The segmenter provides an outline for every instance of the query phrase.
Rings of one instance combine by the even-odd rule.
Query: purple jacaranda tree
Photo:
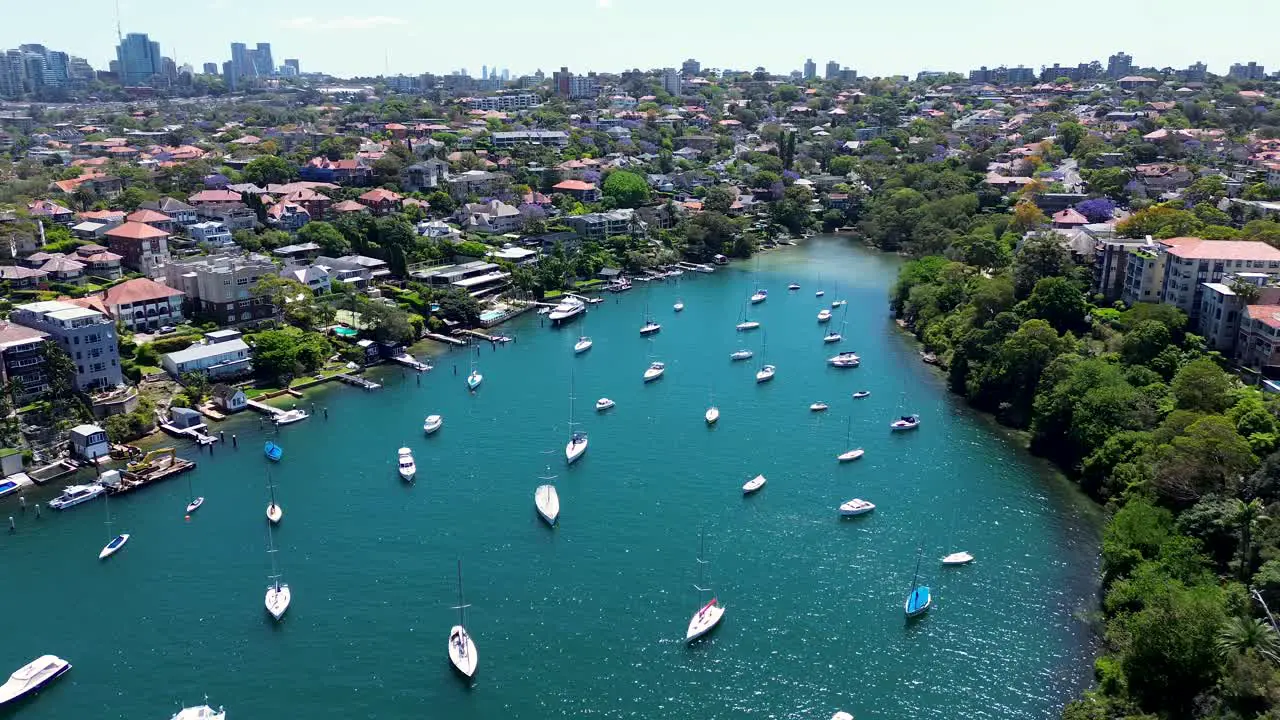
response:
[[[1111,219],[1116,208],[1116,204],[1111,200],[1107,198],[1093,198],[1076,204],[1075,209],[1091,222],[1096,223],[1105,222]]]

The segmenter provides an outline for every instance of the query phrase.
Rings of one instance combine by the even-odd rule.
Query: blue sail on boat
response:
[[[267,440],[264,446],[264,454],[266,458],[272,461],[278,461],[281,459],[283,452],[281,447],[272,441]]]

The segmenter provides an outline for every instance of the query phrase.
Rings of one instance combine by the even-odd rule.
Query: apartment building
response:
[[[1240,319],[1238,339],[1236,345],[1236,361],[1239,365],[1259,371],[1266,367],[1280,365],[1280,305],[1271,304],[1267,305],[1250,305],[1245,307]]]
[[[66,352],[76,367],[75,388],[84,392],[119,386],[122,379],[114,320],[101,312],[63,301],[54,300],[18,305],[10,314],[10,320],[14,323],[44,332]]]
[[[1263,276],[1270,281],[1280,278],[1280,250],[1259,241],[1208,241],[1195,238],[1176,238],[1162,243],[1168,243],[1167,257],[1164,268],[1165,274],[1162,286],[1162,300],[1186,312],[1194,325],[1200,313],[1205,283],[1219,283],[1227,273],[1252,273]]]
[[[102,301],[113,317],[132,331],[154,331],[165,326],[176,325],[183,322],[184,293],[180,291],[146,278],[136,278],[110,288],[103,293]]]
[[[121,256],[123,265],[151,277],[159,277],[164,274],[164,265],[170,260],[168,241],[170,234],[152,226],[138,222],[126,222],[105,232],[105,237],[110,251]]]
[[[0,381],[7,387],[13,380],[13,402],[23,405],[37,398],[50,389],[45,368],[45,346],[50,334],[36,329],[0,320]]]
[[[567,216],[562,219],[572,229],[579,238],[600,241],[609,237],[629,234],[632,228],[634,211],[626,208],[603,213],[591,213],[575,216]]]
[[[530,93],[520,93],[481,97],[473,97],[468,100],[469,107],[474,110],[497,111],[522,110],[535,107],[539,104],[537,95]]]
[[[1204,338],[1208,348],[1222,352],[1226,356],[1232,356],[1237,347],[1245,302],[1236,291],[1242,282],[1258,288],[1254,305],[1267,305],[1280,303],[1280,286],[1269,285],[1269,276],[1264,273],[1239,273],[1225,276],[1221,282],[1204,283],[1196,332]]]
[[[275,310],[267,297],[254,296],[254,289],[261,278],[275,275],[278,269],[267,257],[256,254],[224,254],[196,258],[188,261],[171,263],[166,268],[166,285],[186,294],[186,311],[192,315],[201,315],[221,324],[232,324],[266,319],[275,316]]]

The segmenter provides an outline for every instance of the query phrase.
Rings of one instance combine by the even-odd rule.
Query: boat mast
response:
[[[279,591],[280,585],[279,579],[280,575],[278,570],[276,556],[277,550],[274,545],[271,524],[268,520],[267,527],[268,553],[271,563],[271,574],[269,577],[272,582],[272,587]]]
[[[464,601],[463,587],[461,565],[460,557],[457,561],[457,572],[458,586],[459,604],[455,609],[459,609],[459,624],[465,631],[465,608],[470,607]]]
[[[704,576],[704,566],[709,563],[704,559],[705,547],[705,528],[703,528],[700,534],[700,547],[697,559],[699,572],[698,577],[698,583],[694,585],[695,589],[699,592],[699,602],[701,602],[701,593],[709,592],[709,588],[702,587]]]
[[[909,596],[914,594],[918,586],[918,578],[920,566],[922,558],[923,546],[923,538],[918,549],[918,555],[914,573],[911,592]]]

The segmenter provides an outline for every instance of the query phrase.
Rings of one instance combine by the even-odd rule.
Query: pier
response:
[[[424,336],[430,339],[455,346],[462,347],[466,345],[466,342],[460,339],[440,334],[439,333],[427,332]]]
[[[28,477],[37,484],[43,484],[76,472],[78,465],[68,460],[57,460],[47,465],[33,469],[27,472]]]
[[[207,425],[201,424],[185,428],[180,428],[168,423],[161,423],[160,428],[167,433],[175,437],[182,438],[189,438],[201,445],[207,445],[216,442],[218,438],[205,432]]]
[[[284,411],[261,402],[254,400],[247,400],[246,405],[250,408],[268,415],[274,420],[278,415],[282,415]]]
[[[120,479],[116,482],[112,482],[115,471],[103,472],[102,484],[110,495],[126,493],[157,482],[182,474],[195,468],[197,463],[177,456],[172,448],[163,448],[150,452],[140,461],[129,464],[128,469],[118,473]]]
[[[380,384],[371,381],[357,376],[346,374],[338,374],[333,377],[347,384],[356,386],[366,390],[372,390],[381,388]]]
[[[430,371],[432,367],[429,363],[425,363],[417,360],[407,353],[391,358],[392,361],[420,372]]]

